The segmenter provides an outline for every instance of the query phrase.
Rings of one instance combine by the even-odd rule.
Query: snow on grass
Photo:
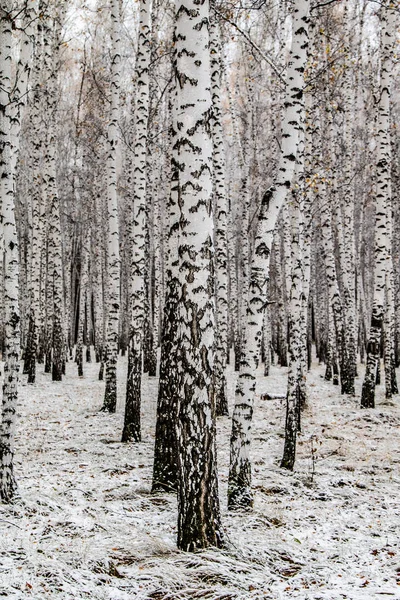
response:
[[[304,414],[295,472],[291,474],[278,468],[283,447],[284,405],[282,400],[263,400],[263,393],[285,394],[286,370],[273,366],[270,377],[259,379],[259,393],[255,410],[253,444],[255,508],[252,512],[227,513],[226,500],[229,452],[230,418],[218,420],[220,492],[227,545],[223,551],[211,549],[194,555],[176,551],[176,500],[172,494],[150,495],[157,388],[157,380],[143,377],[143,443],[121,444],[126,360],[119,360],[119,402],[116,416],[100,413],[105,385],[97,380],[97,364],[85,364],[85,378],[78,379],[74,363],[67,365],[67,377],[63,383],[52,383],[49,375],[39,374],[37,383],[29,387],[22,376],[16,462],[20,497],[13,506],[0,505],[0,597],[69,600],[145,600],[230,600],[299,598],[313,600],[400,598],[399,512],[400,415],[397,403],[386,405],[380,388],[376,410],[360,410],[357,398],[340,397],[338,389],[322,379],[323,369],[315,364],[309,378],[309,404]],[[231,371],[228,378],[231,402],[234,395],[234,375]],[[364,374],[360,366],[358,391]]]

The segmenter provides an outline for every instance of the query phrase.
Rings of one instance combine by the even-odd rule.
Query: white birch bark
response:
[[[119,0],[111,0],[110,4],[111,12],[111,71],[109,120],[107,132],[107,196],[108,230],[107,240],[108,250],[108,287],[106,348],[106,369],[105,376],[106,382],[104,400],[102,411],[115,412],[117,400],[117,370],[120,300],[120,265],[119,242],[118,196],[117,183],[117,147],[119,136],[118,128],[119,118],[120,72],[120,7]]]
[[[10,114],[11,122],[11,144],[13,149],[11,159],[11,171],[16,174],[20,143],[20,138],[21,124],[22,120],[28,100],[28,85],[31,71],[33,50],[37,26],[38,0],[34,0],[25,7],[22,25],[23,25],[21,33],[19,58],[16,66],[15,81],[11,96]],[[25,302],[28,307],[27,313],[28,319],[26,319],[28,330],[27,343],[23,344],[25,351],[24,373],[30,373],[32,356],[32,340],[34,320],[34,316],[29,301],[29,294],[27,294],[20,300]],[[27,268],[26,289],[32,290],[32,270]],[[29,243],[27,263],[31,266],[32,259],[32,245]],[[29,193],[26,202],[29,203],[30,199]],[[28,212],[32,207],[27,207]],[[32,221],[30,229],[32,232]]]
[[[178,327],[179,347],[178,418],[177,435],[178,457],[178,547],[183,550],[192,551],[209,546],[221,546],[223,534],[220,519],[216,465],[215,430],[215,409],[212,392],[214,359],[213,354],[214,337],[213,226],[212,204],[213,152],[210,130],[212,105],[208,23],[209,19],[209,6],[207,0],[200,4],[193,0],[177,0],[175,37],[176,57],[176,101],[177,137],[175,145],[179,167],[178,193],[180,213],[179,246],[179,323]]]
[[[212,135],[213,141],[214,185],[215,227],[215,268],[216,290],[216,321],[217,325],[216,338],[214,377],[214,388],[216,412],[217,416],[228,415],[228,408],[226,382],[226,370],[228,339],[228,283],[227,228],[227,216],[228,210],[225,183],[225,160],[224,137],[222,125],[222,107],[220,90],[221,84],[221,42],[218,22],[213,17],[210,22],[211,83],[213,107]]]
[[[382,3],[380,15],[381,21],[381,58],[380,81],[377,123],[377,153],[376,176],[375,218],[375,247],[374,256],[375,260],[374,283],[372,313],[368,339],[366,370],[362,389],[361,406],[365,408],[375,408],[375,386],[377,367],[380,354],[380,340],[384,317],[385,299],[385,284],[388,267],[388,258],[391,241],[388,237],[387,222],[387,208],[390,204],[391,162],[390,133],[390,89],[393,66],[393,50],[395,38],[395,27],[396,19],[389,0]]]
[[[94,330],[95,346],[96,362],[100,364],[99,379],[103,379],[105,340],[105,318],[103,286],[103,275],[104,273],[103,266],[105,262],[104,257],[103,215],[104,212],[100,194],[95,193],[94,202],[94,228],[92,240],[91,257],[93,284],[94,316]]]
[[[39,4],[39,0],[31,0],[24,9],[24,12],[21,35],[19,59],[16,66],[15,81],[11,96],[12,103],[10,106],[12,149],[12,169],[15,171],[18,158],[20,142],[21,121],[28,101],[28,86],[32,64],[32,57],[37,26],[37,21]]]
[[[44,95],[44,108],[51,125],[48,129],[46,143],[46,150],[44,158],[44,180],[47,203],[49,213],[48,230],[48,296],[50,310],[48,316],[48,325],[50,334],[49,346],[52,350],[51,362],[52,366],[52,381],[61,381],[63,372],[64,348],[64,293],[61,232],[60,207],[56,170],[57,152],[58,110],[58,75],[60,62],[61,31],[67,7],[67,2],[55,8],[54,16],[49,13],[44,23],[45,66],[49,69]]]
[[[354,156],[353,131],[354,121],[355,89],[352,74],[351,61],[352,57],[351,50],[351,23],[347,6],[345,6],[344,15],[344,25],[348,38],[344,68],[343,96],[344,102],[344,144],[345,148],[343,182],[342,188],[343,192],[340,200],[342,216],[343,232],[343,255],[341,252],[341,266],[343,286],[343,318],[344,322],[343,337],[344,355],[341,366],[341,392],[355,396],[355,382],[357,353],[356,340],[356,303],[355,272],[355,244],[354,221],[355,200],[353,183],[355,164]]]
[[[292,470],[295,462],[296,438],[300,423],[300,398],[301,390],[300,386],[302,374],[301,347],[301,309],[303,286],[303,278],[302,249],[300,245],[300,203],[292,200],[291,207],[291,242],[290,246],[291,252],[291,285],[289,291],[288,320],[289,338],[289,345],[288,378],[286,400],[285,439],[284,450],[281,467]]]
[[[256,234],[251,271],[249,297],[247,308],[247,324],[244,348],[235,396],[235,406],[232,423],[230,468],[228,490],[228,507],[252,506],[250,447],[250,436],[259,352],[261,338],[263,310],[266,302],[266,286],[269,275],[269,265],[272,240],[277,217],[291,187],[294,173],[300,133],[303,107],[304,70],[307,58],[308,40],[308,22],[309,0],[297,0],[294,5],[292,43],[286,73],[287,86],[282,124],[282,146],[275,183],[264,195]]]
[[[338,275],[336,265],[334,247],[334,241],[332,229],[332,213],[336,207],[335,166],[335,156],[334,145],[335,133],[333,121],[333,112],[336,108],[331,105],[327,120],[324,126],[319,114],[316,115],[317,131],[316,154],[319,158],[325,153],[330,159],[326,168],[319,159],[317,165],[318,171],[315,182],[315,189],[320,206],[320,210],[323,256],[324,256],[326,278],[328,290],[328,299],[331,310],[331,319],[328,323],[328,353],[331,367],[335,375],[338,360],[341,367],[343,363],[343,333],[344,329],[343,314],[343,304],[338,281]],[[322,140],[321,124],[329,134]],[[339,246],[342,238],[342,231],[338,230]],[[333,383],[336,384],[336,379],[334,375]]]
[[[4,245],[4,292],[5,334],[4,377],[0,434],[0,499],[4,502],[10,502],[16,493],[16,484],[14,474],[14,445],[18,388],[20,340],[19,289],[19,262],[18,239],[15,218],[14,189],[14,173],[12,167],[11,111],[10,106],[12,87],[12,45],[13,39],[12,30],[13,20],[10,16],[12,9],[12,2],[6,0],[0,15],[0,194],[2,234]]]
[[[141,385],[145,307],[145,277],[146,221],[147,148],[148,134],[149,102],[149,73],[151,29],[151,4],[149,0],[140,0],[140,11],[138,45],[136,63],[136,84],[135,131],[136,135],[135,146],[133,176],[133,254],[131,258],[132,300],[130,353],[128,371],[124,427],[121,441],[140,441],[141,437],[140,417],[141,401]]]
[[[393,394],[398,394],[397,381],[395,367],[394,344],[395,317],[394,288],[393,282],[394,278],[393,269],[392,240],[393,227],[392,222],[391,189],[390,184],[387,200],[386,213],[386,225],[388,242],[387,245],[387,250],[385,282],[385,305],[386,307],[384,317],[384,359],[385,381],[385,391],[386,399],[391,399]]]

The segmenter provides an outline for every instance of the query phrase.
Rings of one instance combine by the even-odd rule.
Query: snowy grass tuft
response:
[[[176,498],[168,494],[150,495],[157,382],[144,376],[143,443],[121,444],[123,408],[120,404],[115,415],[100,414],[104,385],[96,380],[97,364],[85,364],[85,379],[76,377],[76,366],[70,363],[65,382],[53,385],[48,375],[40,375],[33,387],[22,382],[16,459],[20,498],[11,506],[0,505],[0,595],[15,600],[31,598],[38,600],[231,600],[300,598],[306,600],[331,600],[400,597],[399,544],[398,533],[399,509],[400,418],[397,399],[389,406],[384,403],[383,390],[379,389],[377,410],[360,410],[356,398],[339,397],[338,390],[322,379],[322,369],[314,366],[309,383],[310,399],[303,420],[294,474],[278,468],[283,445],[284,407],[280,398],[285,392],[286,371],[273,366],[270,378],[259,377],[259,397],[256,403],[252,452],[255,504],[253,512],[227,512],[226,505],[230,425],[229,417],[218,420],[218,452],[221,500],[227,547],[189,554],[176,551]],[[124,398],[125,361],[120,361],[120,399]],[[235,376],[231,372],[228,379],[231,403]],[[266,401],[266,394],[277,398]]]

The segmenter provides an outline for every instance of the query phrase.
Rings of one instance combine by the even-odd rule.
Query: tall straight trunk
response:
[[[303,300],[303,294],[307,292],[306,288],[308,284],[309,270],[306,274],[304,261],[305,257],[303,244],[305,223],[304,218],[305,207],[304,202],[304,148],[305,144],[304,137],[304,130],[302,129],[299,143],[297,164],[296,169],[297,189],[292,192],[293,198],[289,208],[290,222],[290,238],[291,267],[288,311],[289,315],[289,358],[288,379],[286,401],[285,439],[281,468],[282,467],[292,471],[295,461],[297,433],[300,429],[300,415],[305,403],[305,391],[303,385],[306,373],[305,364],[307,334],[306,327],[302,328],[304,315]]]
[[[12,89],[12,31],[13,21],[11,15],[12,3],[6,0],[3,12],[0,16],[0,193],[1,213],[4,247],[4,296],[5,330],[4,376],[0,434],[0,499],[4,502],[11,502],[17,489],[14,474],[14,444],[18,390],[20,338],[19,292],[19,260],[18,239],[15,219],[14,182],[15,173],[12,167],[12,154],[16,150],[12,148],[10,103],[10,96]]]
[[[218,22],[214,18],[210,22],[211,82],[212,90],[213,112],[212,134],[214,149],[213,159],[214,165],[214,199],[216,228],[215,233],[215,246],[216,312],[216,321],[217,325],[216,338],[214,377],[214,388],[216,411],[217,416],[228,415],[228,407],[226,383],[226,370],[228,339],[228,275],[227,236],[227,201],[225,185],[225,161],[224,138],[222,123],[222,110],[220,90],[221,82],[221,42]]]
[[[393,282],[393,260],[389,249],[390,255],[388,261],[386,275],[385,279],[386,307],[384,319],[384,357],[385,379],[385,394],[387,399],[392,398],[392,395],[398,393],[397,378],[395,368],[394,336],[395,328],[395,314]],[[392,229],[389,221],[387,227],[389,240],[391,238]],[[389,214],[392,208],[388,206],[387,214],[388,220],[390,219]]]
[[[357,353],[356,338],[357,326],[356,322],[355,251],[354,212],[355,208],[354,187],[353,182],[355,169],[353,132],[354,122],[355,86],[351,76],[352,72],[350,61],[350,48],[347,48],[347,59],[345,63],[343,91],[345,112],[344,117],[344,145],[345,149],[343,193],[340,200],[343,226],[343,255],[341,260],[343,287],[343,312],[344,322],[343,339],[345,359],[341,369],[341,392],[355,396],[355,384]],[[345,5],[344,16],[344,26],[347,30],[348,45],[353,34],[350,23],[348,8]]]
[[[178,421],[177,425],[178,469],[178,549],[192,551],[211,546],[220,547],[223,542],[218,493],[215,438],[215,406],[213,400],[214,337],[213,224],[212,205],[213,151],[210,133],[212,110],[208,23],[209,19],[209,6],[207,0],[200,4],[195,0],[176,0],[175,42],[176,126],[177,136],[173,151],[179,164],[178,178],[178,192],[180,215],[180,224],[178,246],[179,267],[178,282],[179,287],[178,322]]]
[[[300,395],[301,391],[300,384],[302,373],[301,350],[301,304],[303,281],[303,268],[301,250],[299,242],[299,223],[300,219],[299,202],[293,202],[292,206],[291,225],[292,232],[291,237],[291,286],[289,292],[289,354],[288,377],[286,400],[285,439],[283,457],[280,466],[289,470],[293,469],[295,461],[297,432],[299,428],[300,416]]]
[[[117,370],[120,302],[120,266],[119,243],[118,197],[117,186],[117,156],[119,108],[120,76],[120,27],[119,0],[111,0],[111,42],[112,46],[111,65],[111,82],[110,91],[111,101],[107,134],[107,197],[108,231],[107,241],[108,249],[108,291],[107,314],[107,340],[105,377],[106,381],[104,400],[102,410],[112,413],[116,412],[117,394]]]
[[[313,128],[308,124],[312,118],[313,108],[311,93],[306,93],[305,100],[304,151],[304,172],[302,182],[303,186],[300,203],[300,229],[299,233],[303,259],[303,281],[301,321],[301,359],[303,376],[300,382],[300,399],[301,407],[304,407],[307,401],[306,376],[307,370],[311,369],[312,357],[312,309],[310,305],[311,272],[312,252],[312,214],[313,192],[309,187],[307,181],[310,173],[312,158],[312,136]],[[316,29],[313,29],[313,35]]]
[[[388,260],[391,241],[388,236],[386,212],[390,206],[391,180],[390,112],[390,88],[393,65],[393,48],[395,40],[395,30],[396,16],[391,7],[389,0],[385,0],[381,8],[381,55],[380,88],[377,121],[377,154],[376,177],[375,218],[375,248],[374,255],[375,263],[372,313],[368,341],[366,369],[362,390],[361,408],[375,408],[375,391],[377,367],[380,356],[381,335],[384,319],[386,273],[388,269]]]
[[[161,314],[162,298],[162,242],[161,238],[162,232],[162,223],[160,222],[162,218],[160,207],[161,200],[159,196],[159,191],[157,188],[154,193],[153,212],[154,266],[152,320],[152,339],[153,347],[152,351],[154,363],[149,370],[149,376],[156,376],[157,370],[157,353],[160,341]]]
[[[64,294],[60,210],[60,205],[56,175],[57,145],[58,115],[57,104],[59,57],[61,42],[61,27],[63,23],[66,7],[66,3],[56,10],[54,16],[48,13],[44,27],[45,55],[45,63],[50,70],[45,91],[45,108],[51,123],[46,140],[46,150],[44,158],[45,190],[49,210],[48,233],[48,280],[49,308],[48,321],[49,343],[51,352],[51,369],[53,381],[62,381],[64,346]]]
[[[269,274],[270,253],[274,230],[279,212],[291,188],[299,142],[303,108],[304,71],[307,58],[309,0],[297,0],[294,5],[292,43],[286,73],[286,90],[285,105],[282,126],[282,145],[275,184],[264,194],[256,234],[251,270],[245,341],[235,396],[235,407],[232,421],[230,469],[228,487],[228,504],[230,508],[251,506],[253,501],[251,486],[250,437],[256,381],[256,370],[258,365],[262,328],[263,311],[266,300],[266,286]]]
[[[145,308],[146,218],[146,191],[147,175],[146,170],[149,106],[149,77],[151,22],[151,5],[149,0],[140,0],[140,12],[138,46],[136,62],[136,79],[137,83],[135,117],[135,130],[136,134],[133,176],[133,255],[131,259],[132,294],[131,325],[126,400],[124,425],[122,437],[122,441],[140,441],[141,437],[140,417],[141,401],[141,384],[143,353]]]
[[[336,189],[334,183],[326,183],[334,181],[334,154],[332,150],[330,157],[330,171],[326,172],[322,164],[318,163],[319,175],[315,182],[316,192],[320,206],[320,211],[323,255],[325,266],[329,307],[331,319],[328,323],[328,351],[334,375],[337,368],[338,361],[341,369],[345,361],[343,355],[344,348],[343,341],[344,326],[343,313],[343,304],[338,281],[338,275],[336,266],[332,225],[332,210],[336,202]],[[321,132],[321,123],[318,113],[316,119],[316,136],[315,152],[320,158],[324,152],[328,153],[328,149],[324,145],[324,141]],[[325,141],[332,148],[334,139],[333,116],[329,113],[328,122],[324,124],[330,134],[330,138]],[[333,383],[336,384],[336,378],[333,376]]]
[[[155,441],[152,492],[177,490],[178,481],[177,462],[177,441],[176,437],[178,384],[177,351],[178,337],[177,333],[178,323],[178,303],[179,299],[178,274],[178,232],[179,228],[178,181],[179,162],[177,152],[171,152],[171,169],[170,178],[171,184],[167,208],[168,218],[167,245],[167,261],[165,277],[165,291],[161,335],[161,348]],[[177,140],[177,119],[173,116],[170,129],[170,148],[175,148]],[[172,114],[178,109],[175,101],[171,109]]]
[[[15,82],[10,98],[11,104],[9,108],[11,121],[11,145],[12,149],[11,162],[11,170],[15,172],[18,160],[20,141],[21,122],[24,114],[28,96],[28,83],[30,76],[37,20],[38,0],[34,0],[25,7],[23,22],[23,28],[21,33],[20,52],[16,69]],[[24,374],[29,373],[32,356],[32,340],[34,324],[34,317],[28,292],[21,299],[21,317],[22,323],[27,322],[28,332],[26,344],[24,342],[23,327],[21,333],[21,340],[24,351]],[[26,266],[31,265],[31,245],[28,241],[27,247],[26,260],[22,263],[25,267],[21,272],[20,280],[24,289],[32,291],[32,270]],[[30,195],[26,199],[26,211],[30,214]],[[28,232],[33,231],[28,216]],[[25,304],[26,309],[22,310]]]
[[[231,183],[230,188],[229,201],[230,234],[228,242],[229,246],[231,292],[230,307],[231,334],[233,339],[235,366],[235,371],[239,371],[241,349],[242,329],[242,297],[243,287],[247,290],[248,284],[243,282],[244,268],[248,267],[248,239],[247,235],[248,221],[248,212],[246,203],[249,198],[246,195],[247,184],[246,169],[242,144],[242,137],[239,131],[237,108],[237,99],[233,97],[230,82],[225,81],[228,96],[232,125],[232,133],[234,145],[237,150],[237,159],[233,163],[228,178]],[[239,231],[245,230],[243,240],[244,246],[243,248],[238,238],[237,224],[232,213],[241,212],[239,223]],[[242,265],[242,256],[246,256],[246,264]],[[245,206],[241,202],[241,198],[246,198]],[[226,74],[224,68],[222,75]]]
[[[13,134],[16,146],[19,146],[19,137],[21,122],[27,103],[28,83],[31,79],[31,87],[35,90],[39,83],[40,67],[39,69],[40,42],[36,39],[36,51],[39,56],[33,61],[32,57],[36,31],[39,27],[37,24],[38,0],[34,0],[26,7],[24,21],[25,26],[21,41],[21,51],[17,71],[16,85],[13,93],[15,100],[13,107]],[[40,283],[40,252],[38,242],[40,238],[40,209],[39,205],[41,192],[41,185],[37,183],[29,194],[31,204],[32,220],[29,262],[30,281],[29,290],[29,334],[25,351],[24,373],[28,373],[28,383],[33,383],[35,379],[36,356],[37,346],[37,324],[39,307],[38,303]],[[42,142],[42,136],[40,131],[38,94],[35,92],[29,113],[35,133],[29,140],[31,149],[36,149]],[[32,160],[33,165],[40,159],[40,153],[33,153]],[[17,150],[13,155],[13,169],[17,160]],[[34,76],[31,78],[31,68],[33,62],[34,68]]]
[[[94,320],[94,330],[95,346],[96,362],[104,365],[105,326],[104,313],[103,275],[104,254],[104,250],[103,246],[104,240],[102,233],[102,221],[103,207],[100,197],[96,194],[94,200],[94,230],[92,242],[92,258],[91,263],[93,266],[92,272],[93,282],[93,298]],[[99,219],[99,213],[101,216]]]

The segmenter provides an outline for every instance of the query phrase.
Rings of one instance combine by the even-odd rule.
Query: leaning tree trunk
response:
[[[223,540],[218,494],[215,439],[215,407],[213,401],[213,347],[214,341],[213,242],[212,189],[213,164],[212,159],[212,141],[210,133],[212,108],[208,25],[209,7],[207,0],[200,4],[195,0],[176,0],[175,46],[176,122],[177,139],[173,150],[179,162],[178,191],[180,214],[180,225],[178,247],[179,264],[178,347],[178,421],[177,425],[178,467],[178,545],[180,550],[193,551],[210,546],[221,547]]]
[[[292,44],[287,67],[286,78],[287,86],[282,127],[282,145],[275,185],[265,193],[262,202],[254,247],[251,269],[249,297],[247,308],[247,325],[245,339],[235,397],[235,407],[232,422],[230,467],[228,489],[228,504],[230,508],[251,506],[253,501],[251,486],[250,437],[259,353],[262,331],[263,310],[266,302],[266,286],[269,275],[270,254],[274,230],[280,209],[291,188],[299,140],[303,107],[304,70],[307,58],[308,38],[308,22],[309,0],[296,0],[293,15],[293,33]]]
[[[381,13],[381,60],[380,89],[377,122],[377,148],[375,218],[375,263],[373,300],[371,321],[368,339],[366,370],[362,389],[361,408],[375,408],[375,391],[377,367],[380,357],[380,343],[384,317],[386,271],[391,241],[388,237],[386,211],[390,204],[391,174],[390,119],[390,86],[393,67],[393,47],[395,39],[395,14],[390,8],[389,0],[382,4]]]
[[[119,243],[118,201],[117,182],[117,155],[119,104],[120,76],[120,62],[121,58],[119,52],[120,39],[119,28],[120,17],[119,12],[119,0],[111,0],[111,18],[112,30],[111,34],[112,50],[111,77],[111,99],[110,114],[107,135],[107,197],[108,219],[108,309],[107,328],[106,369],[105,376],[106,382],[104,400],[102,410],[112,413],[116,412],[117,394],[117,371],[120,299],[120,266]]]

